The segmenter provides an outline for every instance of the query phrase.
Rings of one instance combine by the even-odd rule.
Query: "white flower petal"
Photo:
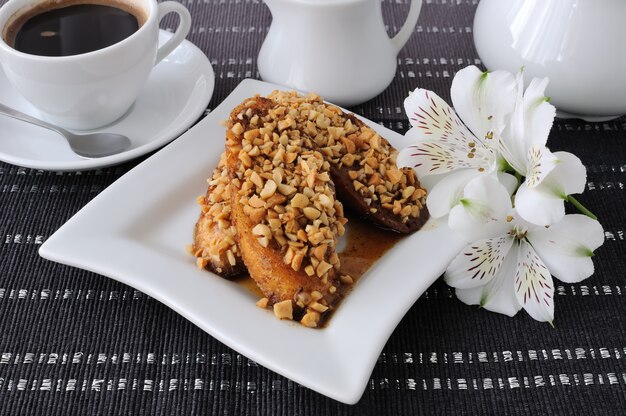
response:
[[[455,170],[469,168],[479,170],[479,169],[486,170],[490,168],[489,162],[479,157],[469,157],[470,153],[466,150],[462,150],[457,147],[451,146],[436,139],[431,139],[418,142],[401,150],[397,157],[397,165],[400,167],[411,167],[415,169],[418,177],[441,174],[451,172]]]
[[[448,220],[449,227],[461,235],[467,241],[474,241],[480,239],[489,238],[506,233],[510,226],[503,218],[499,219],[492,217],[493,212],[485,212],[479,213],[470,211],[472,208],[463,207],[460,203],[451,209]]]
[[[599,222],[581,214],[571,214],[564,217],[561,221],[546,228],[540,227],[528,231],[527,238],[550,271],[552,275],[562,281],[570,283],[578,282],[587,278],[593,274],[594,268],[591,257],[594,251],[604,243],[604,231]]]
[[[481,173],[474,169],[465,169],[456,171],[445,176],[430,189],[427,198],[427,207],[431,216],[435,218],[439,218],[445,216],[450,212],[451,208],[457,205],[463,194],[463,190],[466,184],[472,179]]]
[[[462,289],[456,288],[455,293],[456,297],[462,302],[468,305],[480,305],[483,298],[483,291],[486,286],[478,286],[478,287],[467,289]]]
[[[553,194],[558,195],[565,200],[566,195],[582,193],[586,185],[586,169],[578,157],[568,152],[559,151],[553,154],[558,160],[556,166],[540,185],[550,190]]]
[[[514,193],[518,186],[518,181],[515,176],[505,172],[498,171],[497,174],[498,181],[505,187],[510,195]]]
[[[402,137],[398,142],[394,143],[394,146],[399,149],[409,146],[419,141],[424,140],[424,136],[422,130],[415,127],[411,127]]]
[[[527,241],[521,241],[519,248],[517,270],[515,276],[515,293],[518,301],[522,306],[535,320],[545,322],[552,322],[554,318],[554,288],[552,278],[549,271],[541,259],[536,253],[532,246]]]
[[[545,191],[547,190],[542,186],[530,189],[523,183],[519,188],[515,196],[515,209],[521,217],[532,224],[545,226],[560,221],[565,214],[564,201],[561,197]]]
[[[515,295],[514,282],[517,248],[515,245],[504,261],[502,266],[496,277],[492,279],[485,285],[480,287],[469,289],[456,289],[455,293],[458,299],[467,304],[478,304],[488,310],[510,316],[513,316],[522,308]]]
[[[533,145],[528,148],[527,159],[527,171],[524,173],[526,178],[525,183],[526,187],[533,188],[539,185],[556,167],[559,162],[557,156],[553,154],[545,147]]]
[[[404,102],[405,111],[409,119],[410,124],[414,127],[408,132],[410,138],[416,141],[427,140],[435,140],[454,148],[462,149],[467,154],[470,150],[469,143],[474,143],[476,140],[468,129],[461,121],[452,108],[442,99],[436,94],[431,91],[422,89],[417,89],[408,96]]]
[[[495,218],[503,218],[508,214],[512,207],[510,195],[506,187],[501,184],[493,175],[482,175],[471,180],[465,187],[463,197],[488,207],[492,211]]]
[[[517,88],[515,106],[509,121],[499,138],[498,146],[499,150],[511,167],[521,175],[525,175],[527,147],[524,139],[526,132],[523,93],[523,73],[520,69],[516,78]]]
[[[515,102],[516,84],[513,75],[506,71],[483,72],[474,66],[469,66],[457,72],[453,80],[451,90],[451,97],[453,105],[458,115],[469,128],[479,139],[483,140],[490,131],[499,134],[504,127],[506,118],[513,110]]]
[[[463,196],[460,200],[458,205],[454,206],[450,212],[448,223],[451,229],[455,230],[469,241],[492,237],[506,233],[510,225],[506,222],[506,218],[510,213],[512,206],[509,193],[506,188],[491,175],[482,175],[469,181],[463,191]]]
[[[513,238],[507,235],[480,240],[465,247],[452,261],[444,274],[444,278],[448,285],[461,289],[469,289],[484,285],[495,277],[501,269],[512,246],[513,242]]]
[[[499,149],[510,165],[522,175],[527,176],[528,164],[527,157],[528,149],[533,146],[544,148],[556,113],[554,106],[549,103],[544,95],[548,79],[533,79],[522,97],[523,83],[521,71],[518,75],[518,94],[514,111],[508,124],[502,133]]]
[[[564,201],[570,193],[582,193],[586,184],[586,170],[579,158],[567,152],[555,152],[556,162],[554,169],[537,185],[531,189],[527,186],[528,179],[520,187],[515,198],[515,206],[518,212],[525,220],[538,225],[548,225],[560,221],[565,214]]]
[[[545,96],[545,89],[548,83],[548,78],[539,79],[535,77],[530,83],[524,94],[524,103],[526,130],[526,134],[524,140],[527,146],[536,145],[541,146],[545,146],[556,115],[556,109],[548,100]]]

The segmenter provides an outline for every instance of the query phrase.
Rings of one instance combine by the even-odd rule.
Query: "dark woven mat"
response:
[[[291,415],[502,414],[624,414],[626,405],[626,313],[624,183],[626,178],[626,118],[593,125],[579,121],[557,121],[550,139],[551,149],[575,152],[588,168],[588,189],[580,200],[599,216],[606,231],[606,241],[595,257],[596,274],[580,284],[556,284],[556,328],[535,322],[523,312],[513,319],[463,305],[440,280],[416,302],[387,343],[361,401],[355,406],[343,405],[296,384],[237,354],[158,302],[128,286],[95,274],[45,261],[36,254],[40,244],[92,198],[142,160],[100,170],[71,173],[44,172],[0,163],[0,415],[32,414]],[[407,128],[401,102],[408,91],[418,86],[432,89],[447,100],[452,77],[457,70],[469,64],[480,64],[472,43],[472,22],[477,0],[426,0],[416,32],[399,57],[398,75],[387,91],[353,110],[400,132]],[[260,0],[186,0],[194,21],[189,39],[209,55],[216,74],[216,91],[208,108],[216,107],[244,77],[258,77],[255,59],[272,17]],[[408,9],[407,1],[383,0],[383,11],[391,34],[401,25]]]

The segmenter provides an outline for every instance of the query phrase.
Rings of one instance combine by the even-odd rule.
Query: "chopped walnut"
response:
[[[265,298],[262,298],[256,302],[256,306],[266,309],[269,305],[269,301],[268,298],[264,297]]]
[[[303,317],[300,322],[301,322],[301,324],[307,327],[314,328],[318,326],[321,316],[319,312],[311,310],[309,310]]]
[[[273,305],[273,309],[275,316],[280,319],[284,319],[293,320],[293,306],[291,300],[284,300],[286,301],[279,302]]]

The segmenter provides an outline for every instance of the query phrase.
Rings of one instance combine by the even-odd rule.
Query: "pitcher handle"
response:
[[[411,0],[411,3],[408,15],[404,24],[398,32],[391,40],[392,44],[395,46],[397,53],[401,50],[409,39],[415,27],[421,10],[422,4],[422,0]]]

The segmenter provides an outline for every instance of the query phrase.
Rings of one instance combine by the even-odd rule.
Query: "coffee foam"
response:
[[[15,41],[17,34],[26,21],[33,17],[48,11],[76,5],[100,5],[118,8],[131,14],[137,19],[138,27],[142,27],[149,17],[149,12],[146,7],[142,7],[136,4],[136,1],[128,0],[129,1],[121,0],[47,0],[19,10],[8,19],[2,31],[2,37],[9,46],[14,47]]]

